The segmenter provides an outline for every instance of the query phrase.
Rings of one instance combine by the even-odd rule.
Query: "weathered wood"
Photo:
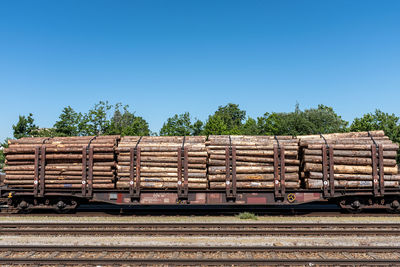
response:
[[[255,150],[238,150],[237,152],[237,156],[273,156],[273,150],[265,150],[261,151]],[[298,151],[286,151],[285,149],[285,156],[296,156],[298,155]],[[209,152],[211,154],[220,155],[224,155],[225,153],[225,151],[221,150],[214,150]]]
[[[78,159],[78,160],[82,159],[82,154],[46,154],[46,158],[47,160],[58,159],[60,160],[65,159]],[[34,159],[35,155],[33,154],[12,154],[6,156],[7,160],[21,160]],[[102,154],[98,153],[93,155],[93,157],[96,161],[97,159],[104,160],[113,160],[115,156],[111,153],[107,154]]]
[[[369,150],[341,150],[335,149],[334,152],[335,158],[336,156],[351,157],[371,157],[371,151]],[[322,150],[320,149],[305,149],[304,151],[304,155],[322,155]],[[394,151],[390,151],[384,150],[383,155],[386,158],[396,158],[397,154],[397,151],[393,150]]]
[[[274,188],[274,182],[257,182],[253,181],[255,182],[237,182],[237,187],[242,188],[258,188],[256,189],[265,188]],[[223,182],[210,182],[210,188],[213,189],[224,189],[226,186],[227,185]],[[286,182],[285,184],[286,188],[299,188],[299,182]]]
[[[385,135],[384,131],[380,130],[376,130],[378,131],[362,132],[353,132],[343,133],[339,133],[323,134],[324,138],[328,139],[335,138],[352,138],[365,137],[369,137],[369,135],[376,137],[380,136],[381,137],[385,136]],[[321,137],[319,134],[317,135],[301,135],[296,137],[300,139],[300,140],[311,139],[320,139]]]
[[[339,144],[334,144],[336,145],[331,145],[336,151],[336,149],[345,150],[370,150],[371,148],[371,144],[359,145]],[[384,144],[383,146],[384,150],[398,150],[398,144],[391,143],[393,144]],[[307,146],[310,149],[322,149],[323,146],[325,146],[325,144],[312,144]]]
[[[372,181],[359,181],[339,180],[335,180],[334,182],[334,186],[338,188],[372,188]],[[323,184],[322,180],[318,179],[319,180],[313,179],[306,179],[307,188],[322,188]],[[384,181],[384,186],[387,187],[399,187],[399,181]],[[328,183],[329,185],[329,180]]]
[[[371,174],[372,172],[372,166],[367,166],[347,165],[334,165],[334,172],[336,173],[349,174]],[[314,171],[314,172],[318,171],[322,171],[322,164],[306,163],[304,165],[304,171]],[[384,167],[384,173],[387,174],[397,174],[398,172],[398,167],[396,166],[394,167]]]
[[[273,181],[274,179],[274,174],[272,173],[270,174],[237,174],[235,178],[239,181]],[[297,173],[286,173],[285,176],[285,180],[288,181],[298,181],[299,179],[299,174]],[[209,181],[225,181],[227,176],[219,174],[221,175],[209,175],[208,177]]]
[[[254,166],[249,167],[237,166],[236,168],[236,172],[240,174],[240,173],[244,174],[257,173],[271,173],[275,170],[273,166],[261,167],[252,167]],[[210,166],[209,169],[209,174],[222,174],[226,173],[226,171],[225,166]],[[285,172],[298,172],[299,170],[299,166],[285,166]]]
[[[372,164],[372,160],[371,158],[367,158],[347,157],[341,157],[337,156],[334,154],[335,155],[333,159],[335,164],[350,165],[370,165]],[[305,162],[316,163],[322,163],[322,156],[316,156],[304,155],[304,158],[303,156]],[[396,166],[396,160],[394,159],[385,159],[383,160],[384,166],[388,166],[392,167]]]
[[[237,158],[236,163],[237,166],[268,166],[268,165],[272,166],[274,161],[273,162],[273,158],[271,159],[266,160],[264,159],[259,161],[251,160],[245,160]],[[223,160],[209,159],[209,165],[214,166],[221,166],[225,164],[225,160]],[[285,163],[289,165],[299,165],[300,163],[300,161],[296,159],[285,159]]]
[[[341,180],[353,180],[366,181],[370,181],[374,180],[372,175],[360,174],[334,174],[334,179]],[[313,179],[322,179],[323,177],[322,173],[318,172],[311,172],[308,174],[308,178]],[[396,174],[398,175],[384,175],[384,180],[391,181],[400,181],[400,175]]]
[[[169,182],[141,182],[141,187],[144,188],[164,189],[169,188],[177,188],[177,183]],[[188,183],[188,188],[204,189],[207,188],[207,183]],[[129,188],[129,182],[125,182],[119,181],[116,183],[117,187],[118,188]]]

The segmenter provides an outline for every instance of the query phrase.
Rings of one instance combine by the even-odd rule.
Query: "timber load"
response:
[[[8,140],[9,147],[4,149],[6,156],[6,166],[3,168],[6,173],[4,183],[11,188],[34,188],[39,191],[48,188],[83,188],[87,186],[91,188],[114,188],[115,170],[114,150],[115,150],[119,136],[86,136],[84,137],[73,137],[35,138],[27,137],[15,140]]]
[[[241,188],[271,189],[282,186],[293,189],[299,187],[299,164],[298,154],[299,148],[298,139],[291,136],[229,136],[226,135],[222,136],[210,136],[206,143],[208,154],[208,176],[210,185],[210,189],[222,189],[230,187]]]
[[[370,132],[360,132],[340,133],[319,135],[299,136],[301,151],[301,176],[306,188],[314,188],[323,189],[325,193],[334,193],[335,188],[344,189],[361,189],[366,188],[373,189],[375,193],[383,192],[385,187],[399,187],[400,177],[396,160],[398,145],[394,143],[385,135],[383,131],[372,131]]]
[[[126,136],[121,139],[117,149],[117,188],[123,188],[134,187],[137,191],[141,188],[154,188],[158,189],[181,188],[205,189],[208,187],[206,170],[207,154],[205,143],[206,137],[202,136],[145,136],[141,137],[137,136]]]

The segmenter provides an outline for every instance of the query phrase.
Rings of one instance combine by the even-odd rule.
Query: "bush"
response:
[[[247,220],[258,220],[257,216],[255,214],[248,212],[244,212],[240,213],[237,217],[240,219]]]

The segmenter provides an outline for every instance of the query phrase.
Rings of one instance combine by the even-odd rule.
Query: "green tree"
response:
[[[68,106],[63,109],[63,110],[59,117],[59,119],[54,125],[55,130],[55,134],[58,136],[78,136],[80,133],[80,126],[82,118],[82,114],[81,113],[77,113],[74,109],[69,106]]]
[[[163,136],[182,136],[197,135],[201,134],[202,130],[203,123],[199,120],[196,120],[194,124],[192,124],[191,119],[189,112],[186,112],[182,114],[176,114],[172,117],[168,118],[166,123],[163,124],[163,126],[160,131],[160,135]]]
[[[79,128],[82,135],[104,135],[109,129],[111,123],[109,117],[109,112],[112,108],[112,105],[109,104],[108,101],[100,101],[99,103],[95,104],[93,108],[83,115],[82,119],[79,124]]]
[[[106,132],[106,134],[118,134],[123,136],[127,135],[146,136],[150,135],[150,131],[149,126],[146,120],[139,116],[135,116],[135,114],[128,111],[129,106],[125,105],[123,108],[123,112],[120,111],[121,105],[120,103],[117,103],[115,109],[113,116],[111,119],[110,126]]]
[[[204,132],[206,135],[219,134],[240,134],[242,125],[246,117],[246,111],[240,109],[238,104],[229,103],[225,106],[219,106],[217,111],[212,115],[210,115],[206,123],[204,128]]]
[[[343,132],[347,131],[348,122],[344,120],[334,112],[333,108],[322,105],[320,105],[316,108],[312,108],[301,111],[297,104],[294,112],[284,113],[265,113],[264,116],[258,118],[257,122],[260,134],[271,135],[301,135],[325,133]]]
[[[240,131],[242,135],[259,135],[260,130],[259,129],[257,122],[257,121],[250,117],[248,117],[246,121],[242,126]]]
[[[38,127],[34,122],[33,114],[31,113],[30,112],[28,116],[21,116],[20,114],[17,124],[12,126],[13,130],[13,134],[14,138],[20,138],[25,137],[32,136],[36,135],[39,128]]]
[[[364,115],[360,118],[355,118],[350,127],[350,131],[366,131],[379,130],[383,130],[385,133],[393,142],[400,143],[400,131],[399,118],[394,114],[385,113],[378,109],[373,113],[368,113]]]
[[[6,138],[4,142],[1,144],[0,145],[0,170],[2,170],[5,164],[5,157],[4,150],[2,149],[7,148],[8,148],[8,142],[9,138]]]
[[[196,120],[193,124],[192,131],[192,135],[195,136],[202,135],[203,133],[203,129],[204,125],[202,121],[200,120]]]

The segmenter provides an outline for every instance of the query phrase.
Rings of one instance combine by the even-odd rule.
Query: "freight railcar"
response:
[[[264,207],[288,206],[316,202],[336,203],[342,208],[358,213],[365,208],[384,208],[391,212],[398,212],[400,208],[400,178],[396,161],[398,145],[391,142],[382,131],[367,132],[304,136],[226,136],[192,137],[132,137],[109,136],[87,137],[24,138],[9,141],[9,148],[5,149],[6,159],[5,175],[0,176],[0,199],[2,212],[29,212],[35,209],[50,209],[61,213],[73,211],[81,204],[95,203],[110,203],[124,207],[136,205],[203,206],[221,206],[228,207],[254,205]]]

